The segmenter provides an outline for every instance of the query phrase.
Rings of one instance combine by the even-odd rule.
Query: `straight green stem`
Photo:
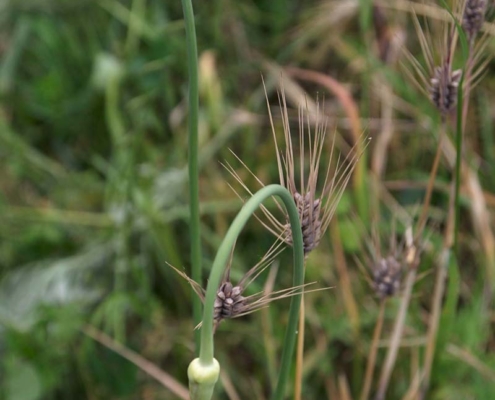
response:
[[[458,238],[460,215],[460,194],[461,174],[462,152],[463,127],[462,116],[463,112],[462,108],[463,102],[463,93],[464,73],[458,87],[457,121],[456,122],[456,154],[455,177],[455,214],[454,237],[454,247],[455,253],[458,257]]]
[[[185,21],[189,77],[188,132],[189,139],[188,150],[189,178],[190,210],[190,233],[191,255],[191,278],[196,282],[201,283],[202,279],[201,268],[201,253],[199,199],[199,177],[198,154],[198,115],[199,103],[198,80],[198,62],[196,33],[194,21],[194,14],[191,0],[182,0],[182,4]],[[201,321],[201,300],[193,292],[193,319],[195,327]],[[200,341],[200,334],[199,330],[195,330],[195,335],[196,355],[198,352]]]
[[[370,204],[369,197],[369,192],[370,188],[368,183],[367,168],[367,155],[365,151],[366,144],[362,141],[358,140],[357,142],[359,145],[356,150],[360,156],[356,166],[353,181],[357,207],[360,218],[364,221],[369,221],[369,208]],[[371,49],[372,26],[373,0],[359,0],[359,19],[362,38],[362,42],[366,49]],[[370,92],[371,84],[371,78],[372,62],[369,51],[365,51],[364,58],[365,58],[366,68],[362,76],[362,88],[363,92],[362,101],[362,115],[371,116]]]

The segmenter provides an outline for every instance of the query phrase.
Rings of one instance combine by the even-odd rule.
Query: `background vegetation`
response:
[[[189,285],[165,263],[189,270],[187,163],[187,66],[183,16],[180,1],[144,0],[4,0],[0,2],[0,376],[0,398],[12,400],[57,399],[174,399],[172,378],[186,386],[186,367],[193,357],[192,293]],[[395,219],[400,239],[407,221],[418,214],[437,146],[438,114],[424,93],[418,91],[401,67],[404,45],[423,63],[411,10],[426,18],[434,33],[445,18],[438,10],[404,0],[377,2],[350,0],[331,1],[263,0],[243,1],[213,0],[194,3],[200,65],[200,180],[204,268],[206,274],[222,237],[242,203],[230,188],[235,182],[218,161],[228,160],[253,189],[257,183],[228,150],[232,149],[265,183],[277,183],[278,175],[260,75],[265,77],[274,114],[278,116],[275,88],[282,73],[296,129],[297,105],[308,99],[323,98],[331,135],[338,130],[338,147],[345,156],[355,139],[356,126],[373,139],[338,208],[335,219],[307,264],[306,279],[334,289],[306,295],[306,332],[303,399],[358,398],[380,303],[368,283],[370,231],[378,231],[385,247]],[[458,252],[450,268],[461,276],[448,279],[447,292],[453,308],[445,308],[431,375],[430,399],[488,399],[495,395],[495,319],[492,291],[495,283],[493,223],[495,200],[495,160],[493,128],[495,94],[493,64],[488,62],[482,82],[473,92],[466,124],[465,147],[466,167],[461,184],[461,214]],[[275,380],[288,303],[285,299],[249,317],[223,323],[216,333],[216,356],[223,370],[217,393],[219,399],[266,399]],[[444,242],[453,166],[445,155],[437,175],[418,274],[388,398],[398,399],[414,389],[421,375],[432,312],[432,292]],[[274,238],[254,219],[243,233],[234,257],[234,279],[260,259]],[[351,115],[339,96],[287,66],[303,68],[333,77],[360,113]],[[382,365],[400,301],[400,296],[388,301],[376,366]],[[290,251],[279,260],[276,288],[291,285]],[[494,25],[486,23],[488,60],[493,54]],[[123,357],[128,349],[143,357],[130,362]],[[145,358],[160,368],[153,379],[153,366],[142,363]],[[375,175],[380,195],[371,190]],[[252,290],[261,289],[265,279],[259,279]]]

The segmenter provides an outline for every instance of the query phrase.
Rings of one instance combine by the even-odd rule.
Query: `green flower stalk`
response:
[[[219,364],[214,358],[214,345],[213,338],[214,330],[215,304],[219,287],[225,274],[225,270],[229,263],[229,259],[237,239],[248,220],[267,198],[274,196],[279,197],[286,209],[290,224],[293,241],[294,261],[294,273],[293,284],[294,288],[302,288],[304,281],[304,251],[302,234],[298,211],[292,196],[285,188],[279,185],[269,185],[260,190],[249,199],[240,211],[230,227],[216,255],[209,278],[204,301],[205,302],[201,329],[201,344],[199,358],[194,359],[190,365],[188,371],[191,400],[208,400],[212,397],[214,385],[219,375]],[[287,327],[282,355],[281,368],[277,385],[272,400],[282,400],[291,365],[291,360],[295,345],[301,298],[301,292],[295,292],[292,296]]]
[[[186,31],[188,63],[189,85],[188,124],[189,138],[188,149],[190,203],[190,220],[191,258],[192,278],[199,283],[201,280],[201,246],[200,225],[199,202],[199,176],[198,153],[198,114],[199,104],[198,63],[196,33],[195,29],[193,8],[191,0],[182,0]],[[198,323],[201,315],[201,304],[198,298],[193,298],[193,318],[196,324]],[[199,333],[195,333],[196,352],[199,344]]]

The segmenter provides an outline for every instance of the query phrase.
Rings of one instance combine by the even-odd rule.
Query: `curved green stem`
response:
[[[198,80],[198,64],[196,35],[193,9],[191,0],[182,0],[186,31],[189,83],[189,94],[188,131],[189,139],[188,152],[189,174],[190,206],[190,231],[191,253],[191,278],[195,281],[200,283],[202,281],[201,270],[201,252],[200,229],[199,202],[199,178],[198,155],[198,115],[199,103]],[[201,302],[199,298],[193,294],[193,318],[195,326],[199,323],[201,318]],[[196,352],[198,349],[200,339],[199,333],[196,329],[195,334]]]
[[[304,282],[304,257],[302,233],[297,207],[290,193],[280,185],[269,185],[254,194],[246,203],[240,211],[231,225],[216,255],[209,278],[206,292],[202,326],[201,331],[201,345],[199,359],[202,365],[207,366],[213,363],[214,346],[213,341],[213,328],[214,306],[217,291],[232,249],[238,236],[249,219],[265,199],[272,196],[278,196],[284,204],[289,217],[292,232],[294,255],[294,263],[293,286],[301,286]],[[301,293],[292,297],[290,307],[289,316],[282,354],[281,366],[278,381],[272,399],[279,400],[283,398],[290,367],[296,339],[299,308],[301,301]]]

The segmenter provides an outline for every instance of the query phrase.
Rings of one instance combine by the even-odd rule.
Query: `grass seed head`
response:
[[[336,134],[330,141],[328,154],[324,150],[326,143],[327,119],[323,116],[320,103],[316,102],[316,110],[308,110],[308,106],[299,108],[299,130],[296,140],[291,135],[289,113],[284,89],[283,85],[278,93],[284,137],[283,143],[279,144],[266,90],[265,92],[273,138],[275,143],[276,157],[279,174],[279,183],[291,193],[298,210],[303,235],[304,251],[306,255],[316,247],[327,228],[356,165],[369,140],[366,136],[361,137],[359,143],[356,142],[343,162],[340,157],[334,159]],[[274,199],[277,207],[283,215],[283,223],[263,205],[261,209],[266,219],[258,218],[265,228],[288,245],[293,245],[292,236],[287,212],[277,199]],[[226,163],[225,167],[249,194],[253,194],[240,176],[230,164]],[[249,172],[261,186],[265,185],[256,175],[239,157],[234,154],[237,159]]]
[[[467,35],[468,41],[472,41],[480,30],[482,26],[485,19],[485,15],[487,4],[487,0],[466,0],[466,2],[462,18],[462,26]]]
[[[412,78],[412,82],[424,93],[428,95],[430,99],[440,113],[444,117],[454,112],[457,104],[458,89],[462,76],[462,71],[453,67],[459,37],[455,20],[442,21],[438,28],[440,35],[431,31],[430,22],[425,20],[423,27],[415,14],[413,20],[423,56],[424,62],[421,62],[405,49],[404,53],[408,61],[405,65],[407,74]],[[468,79],[464,79],[464,84],[470,83],[472,87],[474,78],[480,74],[476,68]],[[460,19],[462,12],[462,7],[460,4],[454,12]],[[473,62],[479,58],[474,57]],[[439,12],[443,9],[439,7]]]
[[[384,298],[393,296],[399,291],[402,275],[402,266],[395,256],[389,255],[388,257],[377,260],[372,268],[374,289],[379,298],[383,299]]]
[[[343,163],[339,156],[335,162],[334,158],[335,148],[335,134],[331,140],[329,153],[323,151],[326,143],[327,123],[327,118],[322,115],[322,106],[317,98],[316,110],[309,110],[308,105],[299,107],[298,132],[295,141],[292,135],[290,125],[289,114],[283,85],[278,93],[284,137],[283,145],[279,145],[274,122],[268,102],[268,97],[265,90],[269,115],[276,152],[280,183],[292,194],[299,213],[303,237],[304,251],[306,255],[317,247],[332,218],[338,203],[345,189],[360,155],[356,149],[366,147],[359,143],[353,147]],[[275,217],[266,214],[272,225],[269,229],[279,237],[284,238],[285,242],[292,246],[292,237],[287,214],[285,224],[274,223]]]
[[[245,289],[264,271],[272,265],[275,260],[284,249],[283,240],[277,240],[264,255],[261,260],[248,271],[244,275],[235,286],[231,281],[230,276],[230,272],[232,261],[232,256],[227,266],[217,291],[214,306],[213,321],[215,330],[223,320],[236,318],[247,315],[267,306],[273,301],[293,296],[300,293],[308,284],[300,286],[292,287],[268,293],[261,292],[250,295],[244,296]],[[169,264],[176,272],[188,282],[199,297],[204,302],[206,292],[198,283],[191,279],[188,275]]]
[[[293,196],[297,207],[301,222],[301,227],[303,235],[303,241],[304,253],[307,254],[312,250],[318,246],[321,238],[321,231],[322,223],[320,218],[321,204],[320,199],[312,199],[310,193],[306,193],[304,196],[297,192],[295,192]],[[289,222],[286,225],[286,230],[285,241],[292,246],[292,235]]]
[[[361,225],[363,234],[362,252],[362,256],[355,258],[357,263],[374,293],[381,300],[397,295],[401,289],[403,276],[404,271],[408,268],[411,255],[412,239],[410,225],[412,222],[408,214],[399,207],[396,207],[390,225],[387,223],[381,223],[378,218],[373,219],[370,232],[358,217],[355,218],[356,225]],[[405,226],[405,230],[403,234],[397,233],[397,222],[399,218],[401,221],[401,226]],[[415,257],[419,254],[415,251]]]
[[[239,314],[243,313],[243,312],[246,307],[246,298],[242,296],[243,288],[239,286],[234,286],[230,281],[226,281],[219,287],[214,305],[214,320],[218,322],[226,318],[232,318]]]
[[[432,101],[442,115],[447,115],[455,109],[457,101],[457,95],[459,83],[462,75],[462,70],[451,71],[450,64],[446,63],[443,66],[435,67],[433,78],[431,78],[430,95]]]

